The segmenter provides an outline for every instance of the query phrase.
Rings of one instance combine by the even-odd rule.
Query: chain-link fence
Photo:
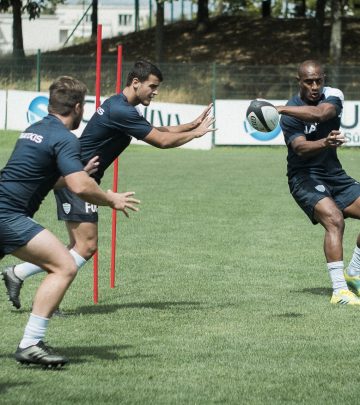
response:
[[[287,99],[297,91],[296,72],[297,66],[279,65],[268,66],[224,65],[217,63],[189,64],[177,63],[159,64],[164,76],[164,81],[161,86],[157,100],[162,101],[197,104],[205,104],[215,99],[251,99],[260,97],[270,99]],[[84,81],[89,89],[89,94],[95,94],[95,57],[71,56],[36,55],[22,59],[0,59],[0,89],[36,90],[47,91],[51,82],[59,75],[71,75]],[[337,67],[327,66],[327,84],[341,89],[344,93],[347,100],[358,100],[360,96],[360,66],[346,65]],[[102,60],[101,77],[101,92],[103,96],[107,96],[115,92],[116,70],[116,56],[104,56]],[[124,62],[122,83],[125,84],[127,73],[132,66],[132,62]]]

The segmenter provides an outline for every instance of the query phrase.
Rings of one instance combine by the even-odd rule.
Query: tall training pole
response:
[[[112,232],[111,255],[110,280],[110,287],[113,288],[115,287],[115,273],[116,251],[116,238],[117,216],[117,212],[114,208],[112,211]],[[116,94],[119,94],[121,90],[122,63],[122,45],[118,45],[117,62],[116,87]],[[118,158],[116,158],[114,162],[113,171],[113,191],[117,193],[118,181]]]
[[[102,25],[99,24],[97,27],[97,40],[96,63],[96,76],[95,97],[96,95],[95,102],[95,108],[97,109],[100,105],[101,81],[101,68],[102,46]],[[93,257],[93,300],[96,305],[98,302],[98,251],[96,251]]]

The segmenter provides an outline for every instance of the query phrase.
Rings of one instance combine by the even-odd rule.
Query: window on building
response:
[[[65,42],[68,36],[68,30],[64,29],[60,29],[60,43],[61,43]]]
[[[0,27],[0,44],[7,44],[8,42],[6,39],[5,35],[4,35],[2,30]]]
[[[134,17],[130,14],[119,14],[118,17],[119,25],[122,26],[127,26],[132,25],[132,17]]]

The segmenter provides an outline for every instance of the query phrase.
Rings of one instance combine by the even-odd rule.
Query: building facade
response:
[[[36,53],[39,48],[42,52],[46,51],[60,49],[68,39],[67,45],[71,45],[89,39],[91,35],[91,9],[89,0],[85,1],[79,0],[67,0],[65,4],[58,5],[53,15],[42,14],[39,19],[29,20],[28,15],[23,15],[22,20],[23,37],[25,53],[28,54]],[[102,25],[102,32],[103,38],[112,37],[126,34],[135,30],[135,14],[134,1],[122,0],[117,2],[113,0],[99,0],[98,7],[98,23]],[[13,19],[12,14],[6,13],[0,14],[0,54],[12,53],[12,29]],[[140,28],[147,28],[149,21],[149,11],[150,7],[148,2],[140,1],[139,8],[139,24]]]

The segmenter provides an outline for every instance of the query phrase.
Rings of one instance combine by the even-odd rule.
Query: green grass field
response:
[[[13,353],[23,333],[34,293],[42,277],[36,276],[26,282],[22,290],[22,310],[14,311],[6,299],[4,286],[0,284],[0,314],[2,333],[0,348],[0,404],[273,404],[290,403],[319,404],[358,404],[359,331],[360,309],[351,307],[336,307],[329,304],[331,289],[322,250],[323,229],[311,224],[292,199],[288,191],[285,173],[286,151],[281,147],[216,148],[210,151],[164,150],[133,145],[120,159],[120,190],[135,190],[142,203],[140,212],[128,219],[119,214],[116,289],[109,289],[111,211],[102,207],[100,214],[100,278],[99,305],[92,303],[92,263],[82,269],[68,292],[62,305],[67,317],[52,319],[46,340],[72,360],[62,371],[47,371],[34,367],[19,366],[13,359]],[[36,217],[66,243],[67,237],[63,224],[57,222],[53,196],[49,195]],[[339,151],[345,169],[355,177],[360,178],[360,153],[357,148]],[[350,258],[360,224],[349,219],[344,242],[346,264]],[[0,167],[5,164],[18,134],[2,132],[0,136]],[[15,262],[9,255],[2,262],[2,267]],[[111,185],[110,172],[102,184],[104,188]]]

